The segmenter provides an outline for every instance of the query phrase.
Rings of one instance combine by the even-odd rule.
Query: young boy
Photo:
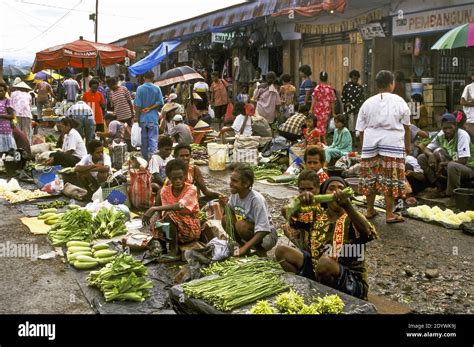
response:
[[[173,146],[173,141],[169,136],[161,135],[158,140],[158,153],[153,155],[149,163],[149,170],[152,175],[152,186],[153,192],[156,192],[163,186],[166,175],[165,169],[168,162],[174,158],[171,155],[172,150]]]
[[[315,171],[309,170],[303,170],[298,178],[298,187],[299,195],[293,198],[291,204],[282,208],[282,215],[289,223],[282,225],[283,232],[290,240],[294,244],[301,250],[309,252],[308,246],[310,242],[309,238],[309,234],[313,221],[314,211],[312,210],[319,208],[319,204],[315,205],[311,201],[307,201],[312,193],[314,195],[319,195],[320,185],[319,176]],[[300,204],[305,205],[300,208],[300,211],[291,216],[290,217],[288,212],[291,205],[294,204],[296,199],[300,199]],[[281,253],[284,251],[287,246],[280,246],[275,250]]]
[[[323,170],[323,166],[325,162],[325,153],[324,149],[313,147],[306,150],[304,155],[305,169],[312,170],[318,174],[321,184],[325,182],[329,177],[325,171]]]

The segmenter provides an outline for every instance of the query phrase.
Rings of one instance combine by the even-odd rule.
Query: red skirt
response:
[[[405,164],[405,158],[395,158],[377,155],[376,157],[362,159],[360,168],[359,193],[364,195],[377,194],[381,194],[396,197],[405,197],[406,193]]]
[[[193,215],[189,214],[181,214],[174,211],[167,211],[164,215],[164,217],[169,217],[177,227],[178,235],[178,244],[186,243],[194,241],[199,240],[201,235],[201,227],[199,219]]]

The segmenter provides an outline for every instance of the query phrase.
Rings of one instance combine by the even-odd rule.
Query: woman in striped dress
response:
[[[374,206],[376,194],[381,194],[385,195],[386,211],[386,223],[404,222],[403,218],[393,212],[394,199],[405,194],[405,156],[410,150],[410,111],[405,101],[399,96],[392,93],[394,89],[394,75],[389,71],[381,70],[376,77],[377,88],[379,93],[366,100],[360,109],[355,129],[361,133],[362,143],[362,160],[361,164],[359,189],[362,194],[366,195],[368,208],[366,216],[369,220],[377,215]]]

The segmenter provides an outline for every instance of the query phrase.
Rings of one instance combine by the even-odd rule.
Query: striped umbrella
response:
[[[64,77],[56,73],[53,70],[49,69],[48,70],[44,70],[34,73],[30,73],[26,78],[27,81],[36,80],[36,81],[43,80],[49,80],[51,79],[58,80]]]
[[[443,35],[430,49],[449,49],[474,46],[474,23],[468,23],[463,25],[456,27],[452,29]]]

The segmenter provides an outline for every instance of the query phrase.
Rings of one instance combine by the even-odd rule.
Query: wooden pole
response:
[[[95,15],[95,42],[98,42],[98,12],[99,0],[96,0]]]

